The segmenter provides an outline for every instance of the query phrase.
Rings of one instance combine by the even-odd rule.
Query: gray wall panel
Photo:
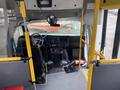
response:
[[[30,84],[29,81],[30,81],[30,77],[29,72],[28,63],[21,62],[17,61],[19,62],[4,62],[0,63],[0,87],[8,86],[21,85],[25,85],[26,86]]]
[[[77,9],[75,8],[79,9],[77,8],[82,8],[82,4],[83,0],[52,0],[52,7],[44,8],[39,8],[37,4],[37,0],[25,0],[26,2],[26,6],[28,10],[59,10],[72,9]],[[56,5],[56,6],[55,7],[55,5]]]

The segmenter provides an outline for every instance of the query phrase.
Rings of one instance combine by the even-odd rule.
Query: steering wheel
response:
[[[37,46],[41,47],[43,45],[44,41],[44,37],[38,33],[35,33],[31,35],[31,39],[32,43],[33,46]]]

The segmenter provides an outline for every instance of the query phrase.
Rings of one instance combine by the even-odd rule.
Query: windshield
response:
[[[51,26],[47,23],[49,22],[43,21],[45,20],[37,22],[32,22],[28,24],[28,28],[31,34],[37,32],[35,33],[39,33],[43,35],[49,35],[64,36],[79,36],[80,34],[80,23],[79,18],[74,18],[76,17],[72,18],[63,18],[59,19],[58,24],[60,24],[60,26],[59,27]]]
[[[46,20],[42,20],[29,22],[27,26],[28,26],[28,30],[29,30],[31,36],[33,33],[38,33],[42,35],[46,35],[59,36],[80,36],[80,23],[79,18],[75,17],[71,17],[73,18],[64,18],[58,19],[58,24],[60,24],[60,25],[59,27],[51,26],[50,26]],[[21,27],[22,26],[18,26],[16,29],[15,33],[14,31],[14,37],[13,35],[15,43],[16,44],[17,44],[18,38],[23,35],[23,31]]]

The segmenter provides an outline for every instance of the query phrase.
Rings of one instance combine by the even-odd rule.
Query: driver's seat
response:
[[[46,79],[45,81],[46,70],[46,66],[42,55],[41,49],[37,47],[33,46],[32,47],[32,42],[31,45],[33,57],[34,68],[35,70],[36,82],[40,84],[43,83],[41,84],[45,83]],[[16,51],[16,55],[22,57],[27,57],[27,50],[25,41],[25,37],[24,36],[20,36],[18,39],[18,41]]]
[[[25,40],[25,36],[20,36],[18,39],[16,51],[16,56],[25,57],[29,56],[27,54],[27,52]]]

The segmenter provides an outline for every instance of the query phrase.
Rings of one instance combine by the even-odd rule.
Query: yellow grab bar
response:
[[[0,62],[6,62],[15,61],[19,61],[23,58],[19,57],[10,57],[6,58],[0,58]]]

